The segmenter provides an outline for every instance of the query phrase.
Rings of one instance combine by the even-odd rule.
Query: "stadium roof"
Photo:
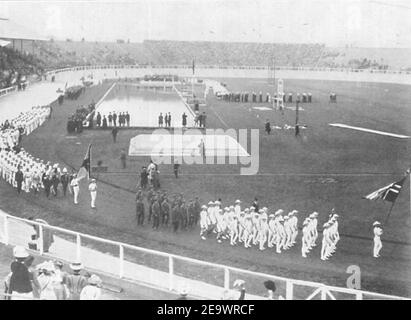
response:
[[[47,41],[48,39],[40,36],[28,28],[22,26],[12,21],[5,19],[0,19],[0,39],[7,39],[30,40],[38,40]]]

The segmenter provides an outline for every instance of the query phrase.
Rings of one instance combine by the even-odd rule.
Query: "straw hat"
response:
[[[373,224],[373,226],[381,225],[382,224],[378,221],[375,221]]]
[[[21,246],[16,246],[13,250],[13,254],[15,258],[27,258],[29,255],[25,248]]]
[[[83,268],[83,264],[80,262],[74,262],[70,264],[70,268],[75,271],[78,270],[84,269]]]
[[[233,286],[234,288],[238,288],[244,285],[245,283],[245,281],[240,279],[238,279],[234,281]]]
[[[93,285],[97,286],[101,284],[102,282],[101,278],[98,276],[94,274],[88,279],[88,283],[91,285]]]

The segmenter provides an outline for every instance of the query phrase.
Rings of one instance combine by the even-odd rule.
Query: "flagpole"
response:
[[[384,224],[387,224],[389,218],[391,214],[393,207],[395,203],[396,202],[392,202],[392,204],[390,208],[389,212],[385,220]]]
[[[408,171],[409,181],[409,193],[410,199],[409,197],[410,205],[410,220],[411,218],[411,170],[409,167]]]
[[[90,180],[91,175],[89,174],[91,174],[91,170],[92,156],[91,147],[91,143],[89,144],[90,160],[89,164],[88,179]]]

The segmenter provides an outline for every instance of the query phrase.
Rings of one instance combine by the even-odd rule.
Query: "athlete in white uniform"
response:
[[[235,203],[234,207],[234,211],[238,218],[240,216],[241,210],[241,202],[240,200],[236,200]]]
[[[331,253],[333,253],[336,251],[336,247],[338,242],[340,238],[338,228],[338,220],[337,220],[339,216],[338,214],[333,214],[329,221],[331,225],[330,230],[330,236],[332,243]]]
[[[253,227],[252,216],[251,212],[247,212],[245,215],[244,230],[244,247],[246,248],[250,248],[253,236]]]
[[[257,245],[259,238],[260,225],[259,223],[260,213],[256,212],[253,209],[253,215],[252,220],[253,224],[252,241],[253,245]],[[262,212],[262,210],[261,210],[258,212]]]
[[[292,233],[291,238],[291,242],[290,246],[293,246],[296,242],[296,241],[298,234],[298,216],[297,218],[298,211],[296,210],[294,210],[289,213],[289,221]]]
[[[379,253],[382,248],[382,245],[381,236],[383,233],[383,231],[381,223],[377,221],[376,220],[373,224],[374,241],[373,256],[375,258],[381,257]]]
[[[259,222],[259,250],[261,251],[265,250],[265,247],[264,246],[268,238],[268,234],[269,228],[267,220],[267,216],[263,209],[263,212],[260,217]]]
[[[284,219],[281,214],[284,212],[282,209],[275,211],[275,218],[274,220],[276,232],[275,245],[276,243],[276,253],[281,253],[281,248],[283,248],[285,243],[286,237],[283,224],[281,223],[285,220]]]
[[[283,227],[284,225],[285,239],[283,248],[286,250],[290,248],[290,244],[291,240],[292,232],[289,221],[289,217],[290,216],[286,215],[282,218],[284,218]]]
[[[225,229],[224,218],[224,212],[222,209],[218,209],[218,207],[217,206],[218,211],[216,217],[217,222],[216,226],[217,234],[216,240],[217,238],[218,243],[222,243],[222,241]],[[227,207],[226,209],[228,209]]]
[[[200,213],[200,236],[202,240],[206,240],[206,236],[208,229],[208,223],[209,221],[208,216],[207,207],[208,206],[204,205],[200,208],[202,209]]]
[[[272,248],[275,243],[276,231],[275,222],[274,220],[275,216],[274,214],[270,214],[268,217],[268,233],[267,246],[270,248]]]
[[[239,213],[238,217],[237,215],[233,206],[233,209],[229,211],[228,216],[228,225],[230,240],[230,244],[234,246],[237,242],[239,237],[239,228],[238,224],[239,224],[238,220],[240,216],[241,213]]]
[[[321,260],[328,260],[330,255],[330,249],[332,245],[332,241],[331,241],[329,232],[330,230],[330,226],[331,226],[329,222],[326,222],[323,226],[323,236],[322,241],[321,256]]]
[[[216,222],[217,224],[215,213],[215,205],[213,201],[210,201],[208,204],[208,210],[207,208],[208,216],[208,232],[214,232],[216,227]]]
[[[302,233],[302,250],[301,248],[302,257],[306,258],[309,251],[309,246],[311,241],[310,234],[309,226],[310,224],[310,218],[308,217],[304,220],[303,224]]]
[[[309,227],[310,235],[310,239],[309,250],[316,246],[316,241],[318,237],[318,232],[317,228],[318,224],[318,219],[317,221],[318,214],[317,212],[313,212],[309,217],[310,217],[310,223]]]
[[[245,209],[245,211],[240,213],[238,220],[238,241],[241,243],[243,243],[244,239],[245,221],[245,213],[248,212],[248,209]]]

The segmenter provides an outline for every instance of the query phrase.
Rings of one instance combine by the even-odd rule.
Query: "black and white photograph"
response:
[[[8,0],[0,2],[0,300],[147,300],[158,305],[139,305],[155,319],[185,317],[248,315],[262,318],[258,302],[270,300],[411,300],[411,2],[407,0],[89,0]],[[244,300],[232,305],[227,300]]]

